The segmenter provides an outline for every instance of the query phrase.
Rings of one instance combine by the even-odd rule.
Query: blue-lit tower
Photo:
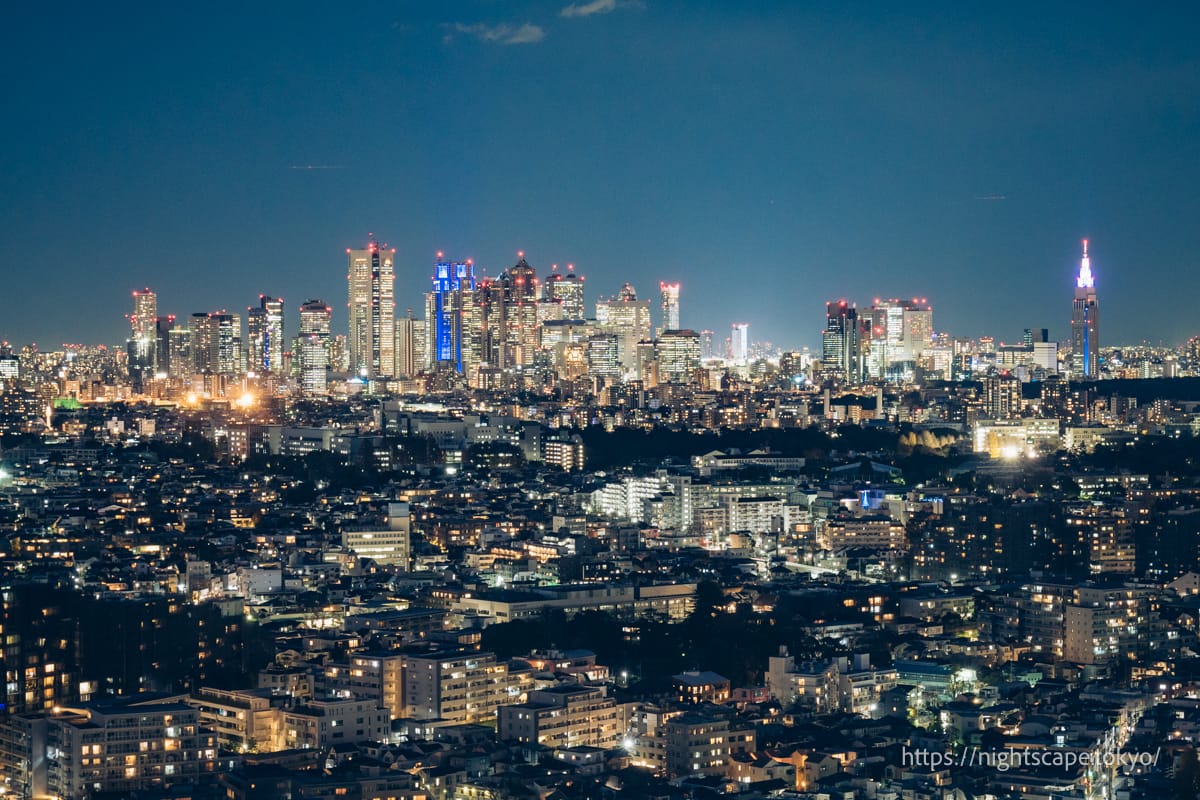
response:
[[[1088,254],[1088,241],[1084,238],[1082,256],[1074,294],[1072,316],[1072,372],[1074,376],[1093,380],[1099,378],[1098,361],[1099,343],[1098,320],[1098,304],[1096,288]]]
[[[432,356],[436,366],[453,364],[455,371],[462,374],[464,368],[464,318],[469,317],[474,305],[475,280],[473,263],[469,260],[465,262],[452,262],[444,259],[443,254],[439,252],[434,272],[432,290],[427,299],[427,319],[432,321]]]

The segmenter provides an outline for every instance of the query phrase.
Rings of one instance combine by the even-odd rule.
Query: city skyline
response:
[[[15,303],[0,324],[0,337],[16,342],[117,341],[119,329],[89,309],[117,305],[132,287],[151,284],[175,312],[219,308],[262,292],[289,298],[341,298],[337,250],[377,230],[397,249],[397,308],[418,307],[433,252],[442,249],[498,272],[522,248],[537,268],[572,262],[602,294],[630,281],[648,297],[656,281],[683,283],[689,326],[724,331],[732,320],[750,321],[757,337],[787,346],[818,345],[822,303],[836,297],[927,295],[939,307],[940,330],[1016,338],[1025,327],[1047,327],[1061,341],[1070,326],[1061,298],[1071,292],[1077,240],[1091,238],[1105,309],[1106,342],[1182,341],[1194,333],[1186,299],[1200,287],[1194,268],[1197,162],[1189,157],[1200,121],[1193,103],[1200,74],[1187,30],[1172,14],[967,9],[952,15],[893,12],[861,16],[778,4],[700,9],[652,2],[563,17],[558,3],[398,10],[379,5],[277,16],[251,8],[229,23],[178,9],[155,9],[118,25],[99,8],[59,16],[24,8],[6,29],[5,64],[16,74],[35,61],[40,68],[15,87],[11,107],[38,119],[75,107],[83,124],[54,127],[10,125],[0,143],[5,166],[0,256]],[[53,294],[28,264],[33,248],[46,243],[81,256],[57,262],[56,277],[73,291]],[[35,56],[40,42],[53,39],[62,57],[48,64]],[[363,108],[379,108],[379,125],[346,125]],[[119,51],[140,52],[136,70],[106,56]],[[747,273],[788,288],[763,294]],[[990,296],[985,308],[970,305],[981,290]],[[361,192],[365,180],[395,188]],[[731,58],[738,49],[754,49],[755,59]],[[355,59],[364,46],[380,58]]]

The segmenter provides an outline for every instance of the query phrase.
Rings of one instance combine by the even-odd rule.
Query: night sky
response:
[[[752,338],[789,346],[818,345],[825,300],[843,297],[866,306],[876,297],[928,297],[938,331],[1016,341],[1026,326],[1066,338],[1080,238],[1090,237],[1104,344],[1181,340],[1200,332],[1198,246],[1200,211],[1200,12],[1194,4],[802,3],[595,0],[568,6],[561,2],[357,3],[20,4],[7,9],[0,31],[0,61],[6,84],[0,140],[0,262],[4,291],[0,338],[42,345],[124,341],[132,288],[156,289],[161,313],[246,309],[262,292],[286,298],[290,336],[299,302],[320,297],[335,306],[335,331],[345,331],[345,247],[364,245],[369,231],[397,248],[397,310],[421,309],[435,252],[470,259],[494,276],[522,249],[538,272],[572,261],[587,278],[588,304],[630,280],[642,296],[656,298],[658,280],[682,282],[682,324],[727,336],[731,321],[750,321]]]

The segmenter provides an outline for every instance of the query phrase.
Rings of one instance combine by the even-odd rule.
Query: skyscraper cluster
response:
[[[825,326],[822,332],[820,378],[849,385],[881,381],[901,383],[913,381],[918,371],[940,374],[944,378],[958,378],[979,371],[971,359],[984,357],[1001,369],[1023,370],[1030,374],[1053,375],[1064,371],[1077,378],[1092,380],[1100,377],[1098,301],[1087,249],[1089,243],[1085,240],[1074,292],[1071,320],[1070,357],[1065,367],[1059,364],[1058,343],[1050,339],[1048,328],[1025,329],[1020,345],[998,345],[988,336],[976,342],[935,334],[932,308],[925,298],[875,300],[872,306],[862,310],[844,300],[827,304]]]
[[[689,382],[705,361],[719,357],[743,374],[761,356],[750,340],[750,323],[734,322],[720,354],[714,348],[712,331],[696,332],[681,325],[681,283],[659,283],[660,326],[652,328],[652,306],[627,281],[614,296],[598,298],[589,318],[583,278],[570,263],[563,271],[553,264],[543,281],[523,253],[497,276],[479,275],[472,260],[455,260],[438,252],[422,317],[395,314],[396,250],[371,239],[364,248],[347,248],[347,334],[336,335],[331,306],[316,298],[299,305],[299,333],[287,339],[283,298],[264,294],[247,310],[244,334],[241,315],[224,310],[192,313],[181,326],[174,316],[159,316],[157,295],[149,288],[134,291],[125,356],[133,390],[150,394],[166,383],[211,396],[245,393],[251,381],[270,392],[291,386],[302,394],[319,395],[330,390],[329,373],[362,383],[404,382],[403,391],[460,387],[489,389],[549,386],[559,380],[591,379],[596,387],[635,380],[650,384]],[[1072,305],[1070,356],[1064,369],[1047,329],[1027,329],[1019,345],[997,345],[990,338],[972,342],[935,333],[932,307],[925,298],[877,299],[865,309],[843,300],[827,304],[819,358],[812,365],[811,380],[852,385],[870,382],[908,383],[922,373],[954,379],[977,371],[980,352],[999,368],[1093,379],[1100,375],[1098,302],[1085,239]]]

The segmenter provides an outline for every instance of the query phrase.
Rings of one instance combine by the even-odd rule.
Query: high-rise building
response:
[[[669,383],[687,383],[691,381],[696,371],[700,366],[700,343],[699,334],[692,330],[663,330],[658,338],[655,353],[658,365],[660,382]]]
[[[587,340],[587,357],[588,373],[590,377],[602,378],[609,382],[619,379],[623,373],[619,357],[619,350],[618,337],[613,333],[591,335]]]
[[[157,309],[156,293],[147,288],[133,291],[133,311],[128,317],[131,329],[131,333],[126,345],[129,376],[136,391],[142,391],[146,383],[153,378],[157,370],[157,339],[156,335]]]
[[[330,361],[331,308],[321,300],[309,300],[300,306],[299,341],[299,367],[301,392],[312,395],[325,393],[327,385],[327,373]]]
[[[830,378],[849,384],[856,384],[862,381],[860,330],[856,308],[843,300],[836,303],[831,302],[827,303],[827,323],[822,335],[822,368]]]
[[[989,419],[1010,419],[1020,414],[1022,394],[1020,380],[1014,375],[1008,372],[987,375],[982,381],[984,398],[984,412]]]
[[[220,312],[192,314],[192,336],[191,349],[195,372],[207,375],[218,375],[231,376],[239,374],[242,370],[241,335],[241,323],[239,315]]]
[[[638,343],[650,338],[651,327],[650,300],[638,300],[634,289],[627,281],[616,298],[598,300],[596,307],[596,323],[600,331],[616,334],[618,338],[621,365],[628,374],[639,369],[637,354]]]
[[[906,362],[915,362],[932,347],[933,339],[932,309],[924,298],[914,298],[910,300],[876,300],[874,304],[864,315],[864,323],[868,328],[863,355],[865,373],[871,378],[884,379],[888,377],[889,367]]]
[[[478,305],[483,316],[482,325],[486,340],[483,348],[484,358],[490,366],[505,369],[531,366],[538,346],[538,297],[536,272],[527,262],[523,253],[519,253],[519,262],[505,271],[494,281],[489,281],[481,288]]]
[[[1088,240],[1084,239],[1079,272],[1076,281],[1072,311],[1072,375],[1088,379],[1095,379],[1099,377],[1098,364],[1099,343],[1097,294],[1088,254]]]
[[[713,349],[714,341],[713,342],[714,332],[711,330],[703,330],[699,331],[701,351],[701,357],[702,361],[712,360],[715,356]]]
[[[363,378],[389,377],[395,366],[394,281],[394,248],[388,249],[371,240],[364,250],[347,249],[349,298],[348,307],[348,341],[351,371]]]
[[[573,320],[581,320],[585,318],[585,307],[584,278],[575,273],[573,264],[568,264],[566,274],[557,271],[557,265],[552,265],[552,271],[545,285],[545,299],[550,302],[561,303],[563,310],[562,319]]]
[[[662,326],[658,331],[675,330],[680,330],[680,283],[671,284],[664,282],[660,282],[662,317]]]
[[[398,318],[396,324],[396,345],[397,361],[395,375],[406,377],[415,376],[424,370],[426,364],[425,345],[425,321],[413,318],[413,310],[409,308],[405,317]]]
[[[174,330],[175,315],[169,315],[156,317],[155,330],[156,372],[156,377],[168,377],[172,375],[171,360],[171,336]]]
[[[284,308],[282,298],[274,298],[261,294],[259,307],[248,308],[249,370],[259,375],[281,375],[283,371],[284,337]]]
[[[439,251],[433,279],[433,290],[427,295],[426,310],[427,348],[430,353],[431,366],[449,366],[461,375],[473,364],[472,341],[477,334],[471,325],[472,313],[476,306],[475,299],[476,288],[473,261],[453,262],[445,260]]]
[[[739,365],[745,364],[749,362],[750,349],[749,344],[749,323],[733,323],[731,329],[731,350],[730,354],[732,362]]]

